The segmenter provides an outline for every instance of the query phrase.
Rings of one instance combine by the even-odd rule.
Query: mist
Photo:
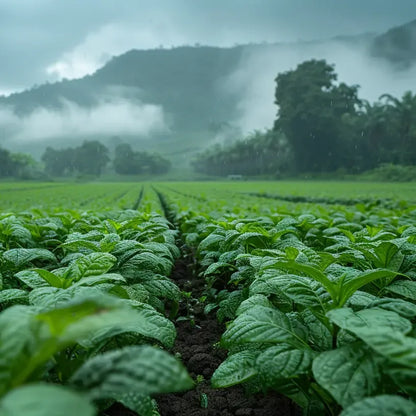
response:
[[[266,45],[260,49],[248,47],[241,61],[237,70],[226,79],[222,86],[227,92],[235,94],[239,92],[242,97],[238,104],[239,116],[232,123],[246,134],[255,130],[271,128],[276,117],[278,107],[274,104],[275,80],[278,73],[295,69],[297,65],[306,60],[313,59],[325,59],[330,64],[334,64],[339,82],[344,82],[349,85],[360,85],[359,97],[372,103],[385,93],[400,97],[411,88],[416,78],[416,65],[403,69],[395,67],[385,60],[372,57],[367,42],[359,43],[348,43],[344,41],[335,39],[326,42],[318,43],[304,43],[273,45]]]
[[[157,105],[142,103],[125,98],[114,96],[110,98],[101,98],[97,105],[91,108],[82,107],[74,102],[62,99],[61,109],[50,109],[42,107],[25,116],[18,116],[12,107],[0,107],[0,124],[2,128],[0,134],[1,145],[11,149],[36,146],[39,150],[48,145],[60,147],[69,145],[66,139],[71,138],[71,143],[94,137],[108,138],[112,136],[124,135],[135,136],[145,138],[157,133],[166,132],[168,129],[163,108]]]

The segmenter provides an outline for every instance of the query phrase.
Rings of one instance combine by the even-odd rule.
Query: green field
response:
[[[398,202],[403,201],[410,205],[416,204],[416,185],[412,183],[394,183],[326,181],[290,181],[268,182],[175,182],[141,183],[126,182],[62,183],[50,183],[4,182],[0,183],[0,208],[4,210],[9,209],[23,210],[36,207],[53,208],[115,209],[119,208],[124,209],[133,207],[142,189],[146,190],[145,194],[150,198],[154,188],[176,192],[184,197],[192,195],[198,197],[219,200],[225,205],[233,206],[236,200],[250,205],[254,194],[276,197],[276,201],[281,201],[288,197],[297,197],[312,198],[311,202],[315,202],[313,198],[328,199],[328,203],[338,200],[369,200],[390,199]]]
[[[87,183],[0,183],[0,416],[44,416],[48,415],[113,416],[124,408],[140,416],[163,416],[183,401],[184,390],[190,394],[185,414],[222,414],[225,402],[237,414],[260,414],[265,399],[282,410],[284,415],[302,414],[306,416],[414,416],[416,412],[416,191],[413,184],[326,182],[229,182]],[[243,399],[235,399],[237,390]]]

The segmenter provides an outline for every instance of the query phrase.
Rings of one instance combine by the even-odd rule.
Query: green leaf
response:
[[[171,355],[164,351],[150,346],[132,346],[105,353],[88,360],[72,377],[70,382],[79,389],[85,390],[92,399],[100,399],[117,398],[126,394],[135,393],[146,395],[183,391],[193,387],[193,383],[182,364]]]
[[[403,335],[403,333],[396,331],[376,331],[362,331],[357,334],[365,343],[380,354],[392,361],[400,364],[408,368],[416,369],[416,339]]]
[[[359,336],[367,330],[377,330],[385,334],[387,330],[394,331],[399,331],[403,333],[408,333],[412,328],[411,322],[394,312],[376,308],[365,309],[354,313],[350,308],[339,308],[326,313],[330,320],[343,329],[350,331]]]
[[[48,286],[48,282],[43,278],[37,272],[33,270],[24,270],[15,274],[15,276],[29,287],[33,289],[36,288],[41,287]]]
[[[119,274],[115,273],[106,273],[96,276],[83,277],[77,282],[72,285],[72,287],[85,286],[93,286],[98,285],[104,283],[112,283],[117,284],[126,283],[124,277]]]
[[[242,290],[235,290],[228,294],[227,298],[223,300],[219,304],[219,309],[217,312],[217,319],[222,323],[226,318],[230,319],[234,318],[237,310],[245,296]]]
[[[54,273],[44,269],[33,269],[34,272],[38,274],[41,278],[51,286],[54,287],[59,288],[63,288],[65,283],[65,282],[61,277]]]
[[[250,293],[260,293],[265,294],[278,293],[282,293],[296,303],[307,306],[318,308],[324,311],[325,310],[324,303],[329,300],[329,295],[327,301],[325,298],[325,290],[320,283],[317,282],[310,278],[301,276],[284,274],[286,275],[279,275],[263,280],[258,279],[254,281],[250,288]]]
[[[80,257],[73,261],[64,274],[64,279],[74,280],[76,281],[81,279],[83,277],[95,276],[103,274],[113,267],[117,260],[116,257],[108,253],[92,253],[87,255]]]
[[[255,364],[255,360],[258,353],[251,350],[246,350],[231,355],[220,365],[214,373],[211,379],[211,383],[214,388],[223,388],[228,387],[245,382],[257,374],[257,370]]]
[[[307,344],[301,337],[287,315],[278,310],[261,306],[255,306],[237,317],[229,326],[223,335],[221,342],[224,346],[258,342],[288,342],[292,344]]]
[[[318,351],[324,351],[332,348],[332,335],[328,327],[330,327],[329,323],[326,318],[317,317],[311,310],[307,309],[301,312],[301,316],[304,323],[308,329],[308,341],[312,348]]]
[[[312,368],[314,376],[318,383],[329,392],[342,407],[346,407],[363,398],[374,394],[379,388],[381,377],[377,362],[374,358],[373,352],[367,348],[362,348],[362,345],[349,345],[332,351],[323,352],[314,360]]]
[[[72,240],[63,243],[59,246],[73,252],[87,251],[85,249],[95,252],[99,251],[99,246],[97,242],[90,241],[83,239],[80,239],[76,240]]]
[[[376,298],[371,304],[371,306],[395,312],[404,317],[408,319],[412,319],[412,318],[416,317],[416,304],[401,299],[389,298]]]
[[[28,300],[28,292],[18,289],[7,289],[0,291],[0,304],[9,302],[18,301],[24,301],[26,304]]]
[[[218,248],[220,244],[224,240],[224,236],[212,233],[211,234],[207,236],[204,240],[201,241],[198,247],[198,252],[200,253],[207,250],[213,250]]]
[[[52,263],[56,263],[56,257],[49,250],[38,248],[29,249],[25,248],[15,248],[7,251],[3,253],[3,257],[7,260],[13,263],[16,267],[20,267],[32,262],[35,260],[47,261]]]
[[[377,269],[364,272],[346,282],[341,286],[341,290],[339,296],[338,302],[339,306],[343,306],[347,301],[357,290],[366,285],[376,280],[381,279],[388,279],[390,280],[397,276],[397,272],[385,269]]]
[[[0,416],[92,416],[96,415],[96,411],[93,405],[82,395],[62,386],[47,384],[32,384],[15,389],[8,393],[0,402]]]
[[[339,416],[414,416],[416,413],[416,404],[399,396],[389,395],[379,395],[381,396],[370,397],[353,404],[342,412]]]
[[[260,374],[266,385],[271,385],[281,379],[291,378],[308,372],[311,366],[313,357],[312,349],[300,349],[294,348],[290,345],[283,343],[279,345],[271,347],[266,350],[259,355],[256,361],[256,365]]]
[[[170,274],[172,267],[172,262],[164,257],[159,257],[155,254],[150,252],[141,252],[128,259],[128,260],[119,265],[119,272],[129,280],[133,282],[137,281],[135,278],[139,271],[150,271],[156,274],[161,274],[167,276]]]
[[[393,271],[398,271],[404,259],[404,255],[400,251],[400,246],[390,241],[382,241],[379,245],[374,248],[374,252],[377,257],[377,261],[375,265],[377,267],[383,268],[387,268]]]
[[[405,280],[398,280],[396,281],[385,288],[388,291],[397,295],[416,301],[416,283],[415,281]]]
[[[160,414],[155,412],[157,412],[157,406],[154,400],[150,396],[141,394],[134,392],[130,392],[132,393],[124,394],[116,400],[121,403],[126,407],[135,412],[141,416],[155,416]]]
[[[266,296],[259,294],[258,294],[251,296],[242,302],[241,303],[236,312],[236,315],[240,315],[244,313],[248,310],[255,306],[262,306],[270,308],[273,308],[273,304],[270,302]]]
[[[172,347],[176,334],[173,323],[149,306],[138,309],[131,308],[124,304],[122,300],[107,296],[101,293],[100,298],[94,297],[89,299],[73,300],[69,306],[64,305],[47,312],[38,315],[37,319],[47,323],[52,335],[59,337],[60,343],[70,344],[76,341],[87,347],[91,347],[104,340],[122,333],[133,332],[149,338],[156,339],[168,347]]]
[[[337,291],[336,286],[333,282],[331,282],[325,274],[317,268],[311,265],[301,264],[294,261],[278,261],[269,267],[274,267],[288,270],[300,272],[310,277],[321,284],[327,291],[330,295],[333,300],[337,299],[338,295]]]
[[[0,396],[2,396],[7,390],[15,373],[18,372],[31,355],[31,350],[30,346],[34,341],[34,335],[32,329],[32,317],[34,313],[33,309],[26,306],[16,305],[8,308],[0,313]]]
[[[176,284],[166,277],[161,275],[156,274],[152,274],[152,278],[145,280],[141,280],[141,285],[153,296],[175,300],[179,300],[180,296],[180,291]]]

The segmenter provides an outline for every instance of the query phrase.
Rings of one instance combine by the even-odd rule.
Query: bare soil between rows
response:
[[[161,416],[301,416],[301,410],[287,398],[279,394],[272,392],[265,394],[247,395],[241,385],[225,389],[213,389],[210,384],[211,376],[226,356],[227,352],[214,346],[220,339],[225,327],[218,322],[214,312],[206,316],[201,307],[194,310],[195,325],[188,321],[176,322],[177,336],[172,353],[179,353],[183,362],[193,379],[204,379],[197,384],[195,389],[186,392],[161,395],[156,398]],[[194,298],[199,298],[202,294],[204,282],[194,277],[189,265],[181,258],[177,262],[171,277],[182,290],[192,293]],[[105,414],[111,416],[135,416],[137,414],[116,403]],[[186,307],[182,304],[178,316],[186,316]]]

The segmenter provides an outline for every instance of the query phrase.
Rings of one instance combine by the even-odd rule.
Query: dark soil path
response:
[[[286,397],[273,393],[263,395],[247,396],[242,388],[238,386],[226,389],[212,389],[210,385],[210,379],[213,373],[226,356],[226,352],[213,346],[219,341],[225,327],[217,322],[215,312],[205,316],[201,306],[193,309],[195,325],[187,321],[177,322],[177,338],[175,344],[174,351],[180,355],[191,376],[196,379],[202,380],[194,390],[184,393],[163,395],[157,399],[161,416],[284,416],[296,416],[300,414],[297,408]],[[203,281],[194,277],[189,265],[182,257],[176,264],[172,278],[182,290],[192,292],[194,298],[198,299],[201,295],[203,290]],[[180,311],[180,316],[186,316],[186,308]]]

